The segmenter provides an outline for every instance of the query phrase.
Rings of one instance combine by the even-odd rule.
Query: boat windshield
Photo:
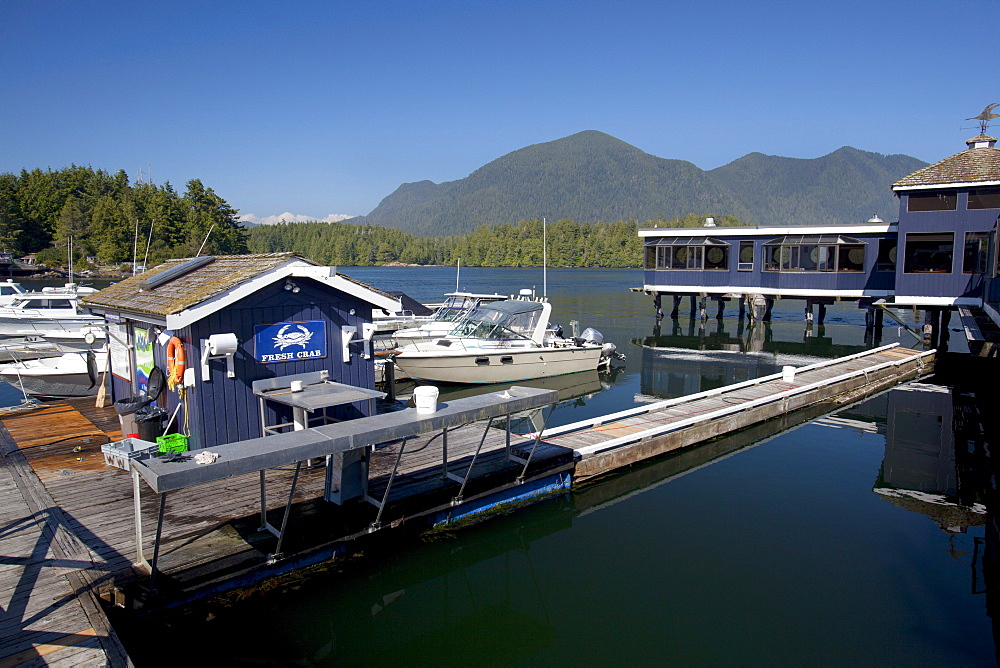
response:
[[[489,305],[482,304],[474,309],[450,334],[450,336],[491,340],[530,339],[542,314],[542,304],[529,302],[499,302]]]
[[[440,322],[450,322],[456,320],[474,306],[476,299],[465,296],[452,296],[447,298],[443,304],[439,307],[434,316],[433,320]]]

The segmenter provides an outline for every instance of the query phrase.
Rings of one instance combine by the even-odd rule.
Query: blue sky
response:
[[[81,164],[137,176],[140,168],[181,190],[188,179],[199,178],[237,208],[260,218],[288,212],[312,218],[367,213],[403,182],[456,180],[510,151],[591,129],[603,131],[658,157],[687,160],[706,170],[753,152],[812,159],[846,145],[883,154],[902,153],[932,162],[959,151],[978,130],[969,118],[1000,98],[1000,0],[784,2],[672,2],[479,2],[475,1],[179,2],[5,0],[0,21],[0,76],[5,96],[0,112],[0,172]]]

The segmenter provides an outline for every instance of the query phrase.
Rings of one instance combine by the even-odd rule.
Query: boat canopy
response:
[[[506,299],[503,295],[496,294],[492,295],[488,294],[460,293],[447,293],[445,302],[438,309],[435,313],[433,320],[439,322],[447,322],[457,320],[471,309],[477,304],[484,301],[493,301]]]
[[[487,340],[534,339],[546,304],[537,302],[513,300],[478,305],[449,335],[451,337],[489,339]]]

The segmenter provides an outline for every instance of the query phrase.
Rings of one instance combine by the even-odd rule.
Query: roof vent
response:
[[[214,256],[202,256],[187,260],[153,276],[142,281],[139,286],[139,290],[150,290],[165,284],[202,267],[214,261]]]
[[[987,148],[994,148],[997,140],[996,138],[981,133],[980,135],[967,140],[966,143],[970,149]]]
[[[877,214],[873,214],[872,217],[866,222],[875,224],[884,222]]]
[[[705,220],[703,227],[716,227],[716,224],[713,217],[707,217]]]

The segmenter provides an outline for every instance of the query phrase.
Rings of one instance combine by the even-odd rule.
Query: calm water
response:
[[[224,604],[214,603],[119,631],[138,666],[196,663],[287,665],[607,665],[718,664],[791,665],[995,665],[995,648],[986,592],[997,592],[989,559],[997,551],[995,530],[987,541],[986,514],[962,507],[985,501],[982,438],[964,427],[979,405],[966,396],[935,385],[909,385],[830,416],[809,420],[779,435],[757,429],[633,469],[533,507],[462,531],[406,542],[315,576]],[[734,306],[720,323],[655,321],[650,298],[626,290],[642,282],[639,271],[551,270],[547,285],[558,322],[597,328],[628,357],[616,372],[569,384],[552,420],[561,423],[744,379],[821,357],[853,353],[864,348],[863,312],[846,304],[830,309],[825,328],[805,328],[799,302],[778,302],[771,327],[740,328]],[[436,301],[456,287],[454,269],[343,268],[351,276],[386,290],[401,289],[421,301]],[[542,284],[541,271],[462,269],[461,289],[511,293]],[[906,333],[886,326],[881,343],[913,344]]]

